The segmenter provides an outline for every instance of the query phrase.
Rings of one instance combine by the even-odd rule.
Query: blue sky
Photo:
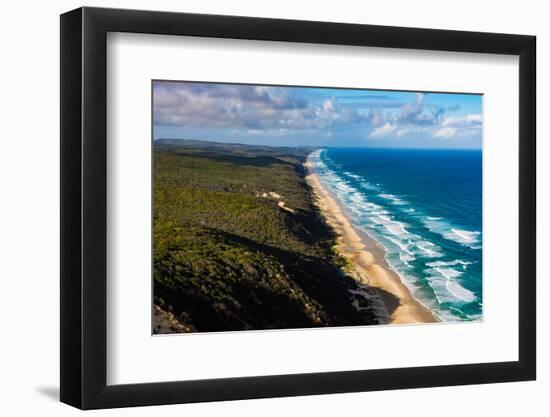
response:
[[[482,95],[406,92],[398,91],[269,86],[212,83],[153,81],[153,139],[168,138],[195,139],[252,144],[291,146],[340,146],[406,148],[480,149],[482,141]]]

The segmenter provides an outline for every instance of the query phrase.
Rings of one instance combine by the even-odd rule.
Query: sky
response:
[[[153,81],[153,139],[192,139],[277,146],[321,146],[344,147],[411,148],[480,149],[482,144],[482,95],[354,89],[297,87],[168,81]]]

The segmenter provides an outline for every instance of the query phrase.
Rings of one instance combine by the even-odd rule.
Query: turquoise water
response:
[[[412,150],[329,148],[313,152],[308,158],[327,189],[339,200],[355,226],[379,242],[385,248],[387,262],[396,271],[415,297],[428,307],[443,321],[465,321],[482,320],[482,151]]]

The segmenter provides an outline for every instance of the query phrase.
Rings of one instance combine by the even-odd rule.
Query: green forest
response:
[[[158,140],[154,142],[153,191],[154,310],[153,333],[200,332],[341,326],[376,323],[376,316],[364,297],[357,297],[358,283],[345,273],[345,260],[335,252],[335,234],[323,220],[314,203],[311,191],[305,180],[306,171],[303,165],[311,149],[267,147],[185,140]]]

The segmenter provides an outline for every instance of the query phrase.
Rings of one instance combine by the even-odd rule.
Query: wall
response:
[[[76,1],[63,0],[55,2],[10,2],[3,5],[0,43],[2,47],[0,104],[2,117],[2,133],[0,171],[2,195],[0,225],[2,304],[0,317],[3,333],[0,360],[2,401],[0,407],[4,415],[32,415],[36,413],[64,416],[77,414],[76,410],[58,403],[58,290],[59,254],[58,247],[59,173],[58,162],[59,91],[58,14],[82,5]],[[412,2],[404,0],[371,3],[346,0],[335,2],[278,1],[264,2],[241,0],[208,0],[183,2],[163,0],[151,1],[88,1],[87,6],[99,6],[242,15],[470,30],[533,34],[538,35],[539,195],[539,353],[548,351],[550,329],[545,323],[550,318],[549,303],[544,306],[542,297],[550,290],[548,280],[549,268],[542,258],[550,248],[549,221],[540,215],[550,210],[549,192],[542,194],[542,186],[550,177],[550,168],[541,166],[543,160],[550,157],[549,148],[541,139],[548,134],[548,122],[541,117],[550,96],[548,81],[541,76],[548,72],[550,29],[544,16],[544,2],[525,0],[521,2],[437,1]],[[264,415],[298,414],[333,415],[338,413],[403,414],[429,416],[500,415],[545,415],[550,408],[542,395],[550,389],[548,359],[539,354],[539,378],[537,382],[308,397],[104,411],[93,415],[154,415],[160,412],[170,415]]]

